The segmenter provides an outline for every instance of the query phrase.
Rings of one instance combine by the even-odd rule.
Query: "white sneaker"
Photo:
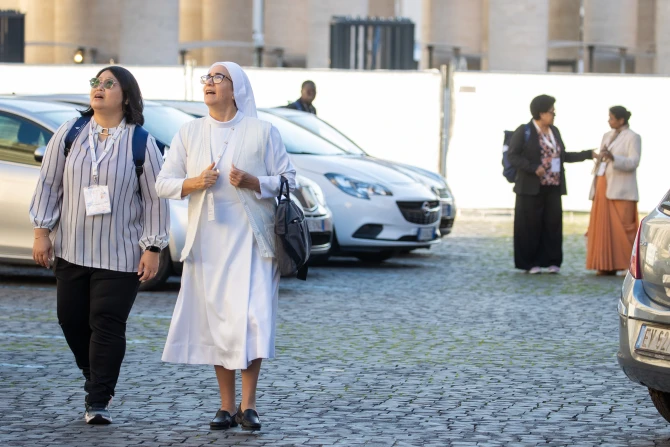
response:
[[[531,269],[527,271],[527,273],[533,275],[542,273],[540,267],[532,267]]]
[[[560,267],[556,266],[552,266],[548,267],[548,272],[551,274],[556,274],[560,273]]]

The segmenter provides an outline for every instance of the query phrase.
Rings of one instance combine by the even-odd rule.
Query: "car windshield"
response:
[[[194,117],[190,115],[170,107],[160,106],[149,106],[144,109],[145,122],[144,126],[148,132],[156,138],[155,139],[169,147],[175,134],[178,132],[182,125],[194,119]]]
[[[345,151],[323,139],[311,132],[284,119],[268,113],[259,112],[259,118],[272,124],[278,129],[288,153],[299,154],[322,155],[346,155]]]
[[[296,113],[285,116],[286,119],[297,124],[315,134],[331,142],[350,154],[361,155],[366,155],[365,151],[358,146],[342,133],[324,121],[308,113]]]
[[[55,128],[59,127],[65,122],[73,118],[79,117],[81,115],[77,110],[74,109],[70,110],[62,110],[46,112],[42,112],[38,113],[41,118],[51,124]]]

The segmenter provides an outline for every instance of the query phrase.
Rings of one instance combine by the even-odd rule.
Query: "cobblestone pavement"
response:
[[[454,232],[438,249],[418,251],[376,266],[345,259],[311,270],[309,281],[286,280],[281,286],[276,360],[264,363],[257,402],[263,423],[262,432],[210,431],[207,424],[219,405],[213,368],[161,363],[160,358],[178,288],[176,278],[161,292],[140,293],[128,324],[128,350],[112,409],[115,425],[87,427],[82,420],[83,382],[56,322],[54,281],[47,270],[0,267],[0,444],[45,446],[226,445],[261,446],[460,446],[541,445],[670,446],[670,427],[655,411],[645,389],[628,381],[616,364],[617,336],[616,304],[622,277],[596,277],[583,269],[585,217],[566,218],[565,264],[561,276],[528,276],[512,269],[511,221],[505,218],[461,217]]]

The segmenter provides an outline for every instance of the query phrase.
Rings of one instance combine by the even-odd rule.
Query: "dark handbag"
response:
[[[296,275],[297,279],[306,280],[307,272],[307,263],[311,249],[311,238],[303,211],[290,197],[288,180],[281,175],[280,193],[277,199],[278,205],[275,214],[276,257],[282,277]]]

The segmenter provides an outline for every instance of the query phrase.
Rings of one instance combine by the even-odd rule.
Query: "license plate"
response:
[[[420,241],[430,240],[434,239],[435,232],[435,228],[434,227],[431,227],[427,228],[419,228],[418,230],[417,239]]]
[[[308,230],[311,232],[321,232],[325,231],[325,220],[321,219],[315,220],[317,219],[308,219],[307,222]]]
[[[641,328],[635,347],[636,350],[651,352],[653,353],[666,355],[670,356],[670,329],[662,329],[655,327],[647,326],[645,323]]]
[[[442,216],[445,217],[445,216],[448,217],[451,215],[451,205],[449,204],[442,204]]]

